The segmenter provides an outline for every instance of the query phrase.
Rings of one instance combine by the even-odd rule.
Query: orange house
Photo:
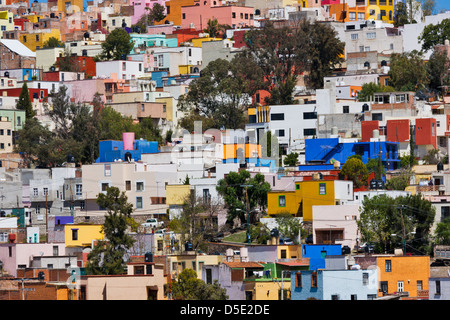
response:
[[[379,271],[379,291],[378,295],[380,296],[403,292],[408,294],[409,298],[428,298],[428,285],[430,274],[430,256],[379,256],[377,259],[377,267]]]
[[[339,4],[335,3],[329,5],[329,11],[330,17],[335,16],[335,20],[341,22],[359,21],[363,21],[367,19],[368,15],[366,11],[366,6],[361,6],[349,7],[348,4]]]
[[[173,22],[173,25],[181,26],[182,22],[182,7],[189,6],[194,6],[197,1],[193,0],[170,0],[172,1],[167,1],[165,2],[166,10],[166,18],[158,22],[155,22],[156,25],[165,24],[165,21],[168,21]]]

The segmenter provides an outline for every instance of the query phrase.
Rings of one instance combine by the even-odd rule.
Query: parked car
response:
[[[292,245],[295,243],[289,238],[280,238],[280,244],[288,245]]]
[[[357,246],[357,248],[356,248],[358,253],[374,253],[374,246],[372,244],[368,243],[364,243],[364,244]]]
[[[164,226],[164,222],[159,220],[155,218],[150,218],[152,219],[147,219],[145,223],[141,224],[142,226],[146,227],[155,228],[159,228]]]

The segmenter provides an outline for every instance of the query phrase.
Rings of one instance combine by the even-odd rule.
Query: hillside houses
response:
[[[422,47],[419,37],[426,27],[450,20],[450,11],[418,16],[419,21],[397,25],[398,1],[349,0],[289,1],[229,1],[163,0],[49,1],[42,2],[8,1],[0,6],[0,300],[179,300],[173,287],[186,270],[193,270],[197,281],[224,289],[229,300],[449,300],[449,240],[441,230],[450,224],[450,172],[448,157],[450,146],[450,110],[446,66],[426,69],[428,80],[436,73],[440,83],[432,89],[421,82],[395,86],[396,58]],[[281,84],[272,71],[262,79],[250,78],[260,70],[236,73],[237,61],[253,41],[248,35],[269,25],[275,29],[296,28],[305,21],[329,28],[343,45],[339,61],[320,74],[321,86],[310,87],[311,68],[297,73],[286,103],[272,103],[274,89]],[[106,236],[109,211],[97,199],[113,189],[124,195],[131,209],[123,232],[134,241],[122,255],[122,272],[115,274],[88,271],[98,250],[114,242]],[[104,55],[112,38],[119,33],[129,40],[130,49],[113,58]],[[450,60],[450,42],[446,38],[419,57],[427,68],[438,51]],[[383,229],[368,230],[370,214],[382,214]],[[242,116],[243,122],[235,127],[211,127],[225,118],[233,120]],[[208,67],[220,59],[232,64],[227,70],[217,69],[213,75]],[[203,83],[195,102],[184,99],[196,83]],[[357,161],[363,174],[347,173],[348,165]],[[237,112],[222,103],[238,100]],[[219,85],[222,91],[212,98],[211,94]],[[200,82],[210,75],[212,82]],[[379,198],[387,202],[373,204]]]

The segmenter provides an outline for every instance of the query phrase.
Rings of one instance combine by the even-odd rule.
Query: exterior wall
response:
[[[109,78],[111,75],[111,73],[116,73],[118,79],[128,80],[137,79],[144,75],[143,62],[134,61],[121,60],[117,61],[111,61],[97,62],[96,71],[96,77],[104,77]]]
[[[194,23],[194,28],[198,30],[202,30],[206,28],[209,19],[217,19],[219,24],[230,25],[233,29],[235,28],[250,27],[254,25],[253,15],[254,13],[254,7],[222,6],[217,6],[212,4],[212,0],[204,1],[198,1],[195,5],[183,7],[181,9],[181,14],[182,18],[181,23],[181,28],[190,28]]]
[[[190,185],[167,185],[166,188],[166,203],[169,205],[181,205],[184,203],[184,199],[190,194]]]
[[[12,122],[7,120],[7,118],[1,116],[0,121],[0,154],[3,153],[9,153],[13,151],[13,137]]]
[[[428,280],[430,276],[430,256],[391,256],[389,257],[377,257],[377,265],[379,272],[378,278],[380,282],[388,282],[388,289],[387,293],[391,294],[395,292],[400,292],[398,285],[398,281],[402,281],[404,287],[403,291],[409,293],[409,297],[418,297],[417,281],[422,281],[422,290],[428,290],[429,281]],[[390,259],[391,265],[390,271],[386,267],[386,261]],[[379,292],[379,296],[383,296],[383,292]]]
[[[339,300],[371,300],[377,297],[378,292],[377,269],[372,269],[370,270],[327,270],[323,271],[323,300],[332,300],[332,295],[337,295]],[[363,274],[368,273],[368,284],[363,284]]]
[[[450,298],[450,278],[448,277],[430,277],[429,280],[429,300],[449,300]],[[437,283],[439,283],[440,289],[440,293],[438,292],[437,287]]]
[[[386,121],[387,125],[386,127],[387,129],[387,133],[386,137],[388,141],[401,142],[409,142],[410,140],[410,121],[407,119],[404,119],[400,120],[388,120]]]
[[[65,245],[68,247],[81,246],[79,247],[87,246],[91,246],[93,240],[104,240],[104,235],[102,231],[102,225],[88,225],[68,224],[64,226],[65,234]],[[75,229],[77,232],[77,238],[73,238],[73,232]]]
[[[415,119],[415,142],[417,146],[424,145],[432,145],[435,149],[437,146],[436,123],[436,119],[432,118],[426,119]]]
[[[45,243],[47,244],[0,244],[0,259],[3,263],[3,269],[14,277],[18,276],[17,275],[17,270],[19,266],[23,266],[30,267],[31,260],[31,256],[37,256],[44,255],[49,256],[53,255],[54,247],[58,247],[58,251],[59,255],[65,255],[65,244]]]
[[[31,50],[35,51],[39,48],[44,48],[44,43],[52,37],[56,37],[59,41],[61,38],[60,29],[43,29],[41,30],[35,30],[34,32],[22,33],[21,32],[19,40],[27,47]]]
[[[310,258],[310,270],[317,270],[325,268],[325,256],[330,255],[336,256],[337,255],[341,255],[342,253],[341,245],[307,245],[303,244],[302,247],[302,258]]]
[[[177,26],[181,26],[182,24],[182,14],[181,14],[183,5],[184,6],[191,6],[195,5],[195,0],[170,0],[172,1],[167,1],[165,2],[166,10],[166,14],[167,12],[166,18],[160,21],[154,23],[157,25],[165,24],[165,20],[173,23],[173,25]]]
[[[343,230],[343,240],[338,242],[344,246],[346,245],[352,248],[356,245],[356,239],[359,235],[358,228],[356,222],[359,218],[360,213],[359,210],[359,205],[344,205],[339,207],[338,211],[334,205],[329,206],[313,206],[313,227],[312,225],[313,233],[313,243],[317,243],[317,231],[338,230]]]
[[[291,272],[291,300],[307,300],[311,299],[316,300],[323,300],[324,296],[323,289],[323,282],[324,284],[323,275],[323,270],[314,271],[310,270],[306,271],[301,271],[302,278],[302,282],[301,286],[296,286],[296,277],[295,279],[296,272]],[[317,273],[317,286],[312,286],[312,273]]]
[[[373,130],[379,130],[379,122],[376,120],[372,121],[362,121],[361,124],[361,142],[369,142],[370,140],[373,136]]]
[[[36,50],[36,68],[43,69],[44,72],[49,71],[51,66],[53,66],[57,60],[59,56],[64,54],[64,48],[41,48],[43,49]]]
[[[82,284],[86,284],[86,300],[148,300],[148,288],[157,289],[157,300],[165,300],[164,291],[165,278],[163,272],[163,268],[159,268],[153,267],[153,275],[137,275],[115,276],[88,276],[82,279]]]

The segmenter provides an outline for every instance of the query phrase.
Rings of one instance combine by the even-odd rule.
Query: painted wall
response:
[[[74,246],[91,246],[93,240],[104,240],[104,234],[102,231],[102,225],[96,225],[74,224],[69,224],[64,226],[65,234],[65,243],[67,247]],[[75,238],[75,231],[77,236]]]

